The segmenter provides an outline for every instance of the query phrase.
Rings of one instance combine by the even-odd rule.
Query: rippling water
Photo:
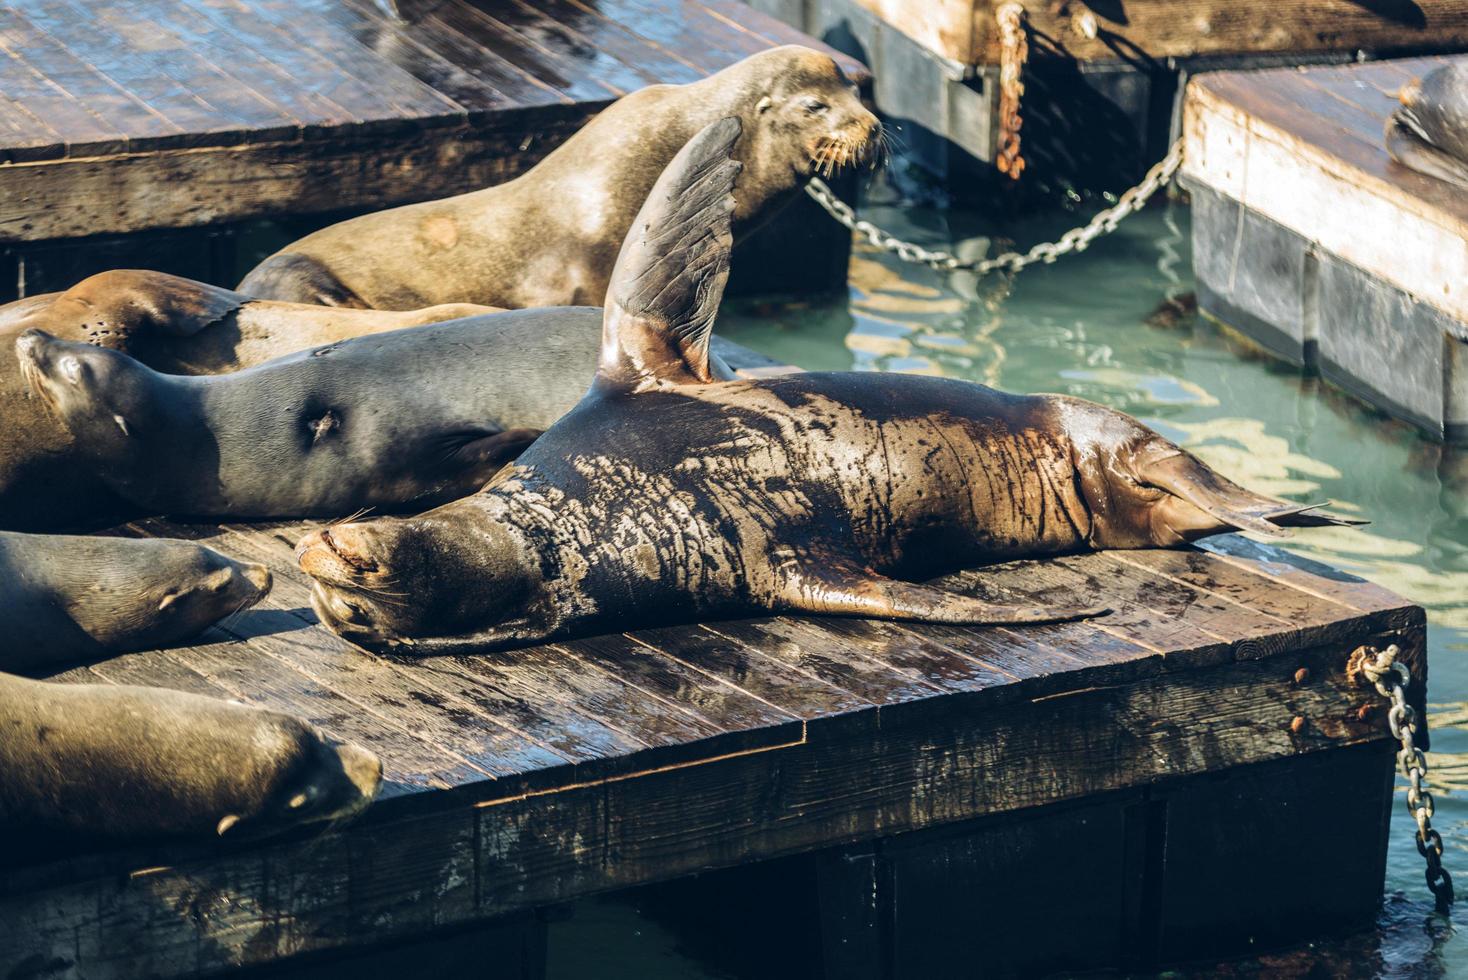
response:
[[[731,339],[801,367],[925,373],[968,379],[1017,392],[1065,392],[1127,410],[1250,488],[1300,501],[1332,500],[1337,510],[1371,518],[1366,528],[1305,530],[1285,546],[1384,585],[1427,607],[1431,666],[1429,718],[1435,751],[1428,755],[1448,866],[1468,893],[1468,850],[1463,833],[1468,804],[1468,601],[1468,452],[1449,452],[1298,373],[1265,360],[1190,311],[1191,277],[1187,207],[1175,202],[1132,218],[1089,252],[1026,272],[1013,281],[942,275],[867,251],[853,256],[849,294],[822,303],[735,303],[722,317],[719,330]],[[1357,937],[1195,972],[1255,976],[1468,976],[1468,943],[1433,917],[1399,784],[1393,816],[1386,899],[1376,930]],[[552,929],[552,976],[743,976],[743,971],[688,952],[689,940],[633,899],[586,904],[570,922]],[[901,208],[894,203],[867,205],[864,216],[907,237],[976,255],[989,246],[980,216],[957,211]],[[1076,224],[1077,214],[1058,212],[1002,232],[1026,245]],[[576,952],[594,945],[598,971]]]

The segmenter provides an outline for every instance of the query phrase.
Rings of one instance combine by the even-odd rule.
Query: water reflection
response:
[[[733,339],[807,368],[903,371],[970,379],[1014,391],[1074,393],[1132,413],[1250,488],[1296,501],[1330,501],[1335,509],[1372,520],[1368,527],[1310,530],[1289,542],[1289,549],[1378,582],[1428,609],[1431,670],[1432,779],[1439,787],[1436,821],[1450,849],[1446,864],[1468,887],[1468,846],[1463,837],[1468,777],[1468,452],[1447,450],[1327,388],[1267,360],[1191,312],[1187,209],[1172,203],[1133,218],[1092,250],[1014,277],[942,276],[868,249],[854,255],[849,296],[824,306],[737,306],[724,314],[720,330]],[[1393,810],[1387,901],[1375,934],[1221,968],[1238,975],[1468,976],[1468,944],[1425,925],[1430,906],[1405,806]],[[994,242],[1046,240],[1078,221],[1063,211],[1011,229],[986,227],[979,216],[959,212],[910,210],[882,204],[867,208],[868,218],[922,244],[984,254]]]

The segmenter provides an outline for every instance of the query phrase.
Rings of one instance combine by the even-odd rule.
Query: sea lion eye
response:
[[[822,113],[828,109],[827,104],[815,99],[807,99],[804,103],[804,107],[808,113],[814,115]]]

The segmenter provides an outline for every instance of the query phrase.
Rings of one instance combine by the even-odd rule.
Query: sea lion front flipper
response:
[[[775,600],[780,611],[964,625],[991,625],[1060,622],[1104,615],[1110,611],[1108,607],[1056,606],[1032,603],[1020,604],[995,603],[922,584],[899,581],[840,564],[811,564],[785,568],[784,587]]]
[[[188,337],[221,320],[250,300],[240,293],[176,276],[150,270],[113,270],[90,276],[58,296],[31,324],[61,338],[126,351],[131,342],[159,336]]]
[[[705,127],[683,147],[659,177],[626,237],[613,270],[605,305],[602,352],[597,375],[597,385],[636,390],[671,384],[707,383],[716,379],[709,360],[709,345],[714,321],[728,276],[732,237],[733,189],[742,165],[731,156],[742,129],[739,119],[731,116]]]

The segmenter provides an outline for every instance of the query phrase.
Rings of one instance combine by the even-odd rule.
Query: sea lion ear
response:
[[[680,150],[658,179],[626,237],[612,274],[605,307],[602,351],[597,376],[597,385],[640,390],[663,385],[711,382],[716,379],[709,362],[709,346],[713,325],[728,275],[732,237],[733,187],[742,165],[730,155],[742,129],[739,119],[731,116],[705,127]]]

